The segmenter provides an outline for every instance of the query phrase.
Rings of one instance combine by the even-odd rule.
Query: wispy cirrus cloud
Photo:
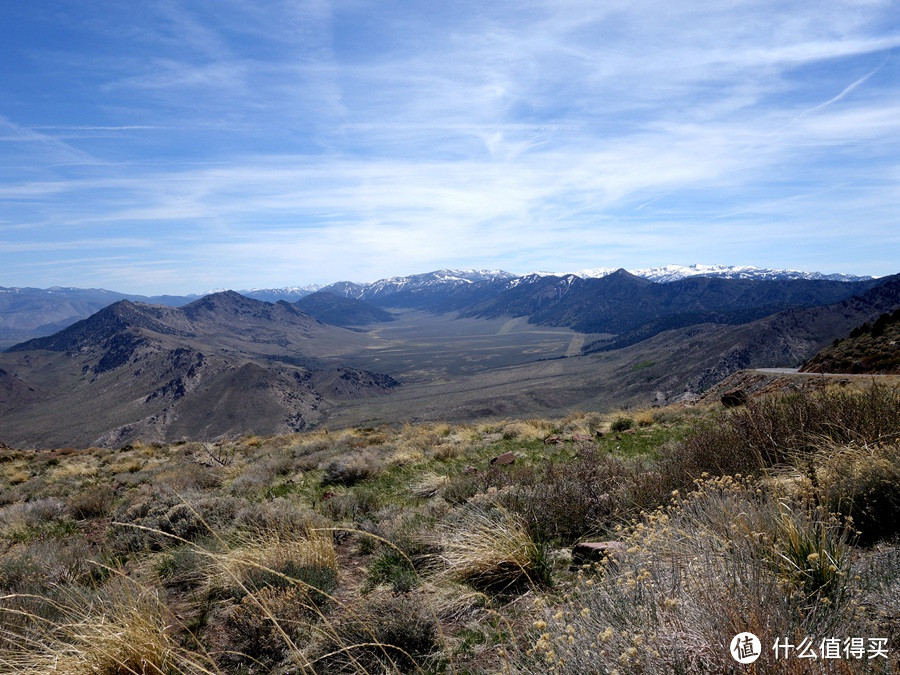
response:
[[[245,0],[191,3],[169,0],[137,8],[66,6],[66,23],[51,11],[9,12],[22,40],[13,43],[20,75],[0,74],[16,105],[0,104],[0,136],[12,150],[0,162],[1,284],[73,285],[82,243],[92,241],[98,255],[84,278],[139,284],[123,290],[184,292],[212,287],[243,287],[372,278],[445,266],[491,266],[517,271],[700,262],[734,262],[887,275],[900,259],[896,234],[900,92],[894,56],[900,37],[891,2],[826,0],[813,8],[800,3],[726,1],[705,7],[649,0],[634,3],[542,2],[396,6],[362,0],[256,3]],[[67,40],[41,44],[39,29],[65,30]],[[69,266],[53,251],[73,251]]]

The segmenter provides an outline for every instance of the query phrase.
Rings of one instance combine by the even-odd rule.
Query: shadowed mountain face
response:
[[[828,305],[799,308],[776,313],[746,324],[730,326],[699,326],[663,333],[650,340],[635,345],[634,350],[651,344],[661,345],[667,341],[691,347],[696,363],[695,372],[684,384],[693,391],[702,391],[740,369],[778,366],[797,367],[838,336],[847,334],[853,327],[900,307],[900,274],[878,280],[875,286],[856,296]],[[679,359],[673,360],[672,365],[675,372],[679,370],[679,362],[687,363],[689,356],[685,354]],[[587,346],[586,352],[595,351],[596,347]],[[677,339],[687,335],[689,339]]]
[[[338,367],[342,352],[365,349],[367,336],[323,324],[284,301],[272,304],[247,298],[233,292],[222,292],[177,308],[120,301],[53,335],[18,344],[0,357],[0,409],[3,439],[12,444],[118,445],[140,437],[145,440],[171,440],[185,436],[202,439],[245,433],[273,433],[302,429],[319,420],[331,401],[379,393],[397,384],[392,378],[370,372]]]
[[[665,330],[703,323],[737,324],[749,322],[787,309],[821,305],[841,301],[872,288],[878,281],[846,282],[813,280],[782,280],[768,281],[698,277],[662,284],[637,277],[622,269],[605,277],[584,279],[575,276],[526,278],[489,298],[460,309],[465,316],[525,315],[532,324],[566,326],[582,332],[613,333],[617,335],[616,348],[633,344]]]
[[[0,350],[32,337],[50,335],[75,322],[86,317],[115,302],[124,299],[137,300],[175,306],[188,302],[190,298],[171,296],[146,297],[129,295],[101,289],[53,288],[48,289],[0,287]]]
[[[352,298],[339,296],[325,291],[318,291],[305,297],[294,303],[295,307],[325,323],[340,326],[361,326],[394,320],[394,316],[383,309],[365,301]]]

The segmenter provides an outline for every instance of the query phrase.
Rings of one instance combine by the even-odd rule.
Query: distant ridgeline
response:
[[[900,307],[892,312],[883,313],[872,323],[867,322],[853,329],[847,339],[838,339],[803,365],[801,370],[805,372],[862,373],[900,373]]]

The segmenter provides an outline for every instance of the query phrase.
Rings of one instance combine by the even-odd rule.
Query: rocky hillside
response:
[[[847,338],[836,340],[803,365],[801,371],[820,373],[900,373],[900,307],[892,312],[884,312],[872,323],[867,322],[853,329]]]
[[[3,418],[2,440],[13,445],[119,445],[134,439],[169,440],[187,436],[204,439],[249,433],[277,433],[304,429],[321,418],[331,402],[380,392],[397,385],[389,376],[340,366],[341,349],[364,349],[367,337],[320,322],[284,301],[272,304],[225,292],[211,295],[179,308],[120,301],[54,335],[18,344],[0,356],[0,412]]]

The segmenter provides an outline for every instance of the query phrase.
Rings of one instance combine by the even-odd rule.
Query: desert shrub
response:
[[[626,549],[604,560],[600,572],[586,571],[574,589],[558,603],[539,609],[531,649],[520,658],[518,673],[640,672],[645,673],[730,672],[734,665],[726,648],[733,634],[753,631],[768,646],[779,636],[796,642],[808,635],[852,635],[863,629],[850,601],[849,551],[844,528],[837,521],[802,503],[790,504],[754,484],[725,477],[700,483],[697,491],[645,517],[622,535]]]
[[[61,500],[55,497],[32,500],[28,502],[11,504],[0,508],[0,538],[24,542],[46,537],[68,536],[77,532],[77,525],[69,518],[67,505]]]
[[[293,473],[296,469],[297,462],[292,455],[282,452],[269,454],[263,457],[254,459],[243,474],[234,479],[231,485],[231,493],[237,495],[250,495],[267,490],[279,478]]]
[[[516,439],[524,441],[544,439],[550,432],[550,427],[549,423],[543,420],[518,420],[506,423],[502,428],[500,432],[503,439]]]
[[[212,459],[207,459],[202,462],[183,460],[158,472],[153,480],[157,484],[162,484],[179,493],[214,490],[220,487],[226,475],[223,466],[215,464]]]
[[[895,645],[900,638],[900,624],[896,616],[897,599],[900,595],[900,547],[894,547],[874,548],[859,556],[853,570],[852,579],[858,579],[859,591],[857,599],[861,607],[867,608],[867,619],[870,625],[869,634],[888,637],[888,644]]]
[[[15,529],[37,527],[48,521],[64,519],[67,514],[67,506],[60,498],[52,497],[14,504],[0,508],[0,528]]]
[[[228,609],[222,622],[223,654],[223,665],[230,667],[254,667],[269,672],[280,662],[292,654],[299,654],[298,641],[308,639],[312,620],[303,591],[295,587],[281,588],[267,587],[246,596],[236,605]]]
[[[323,467],[322,484],[327,485],[337,485],[350,486],[374,476],[381,472],[382,464],[372,452],[359,452],[347,457],[333,460]]]
[[[433,530],[436,522],[448,513],[449,506],[441,500],[435,500],[414,509],[403,509],[397,506],[386,507],[373,515],[378,525],[369,529],[373,536],[359,535],[362,538],[370,539],[373,546],[373,551],[379,551],[388,557],[398,555],[406,559],[417,569],[425,567],[440,550],[434,539]]]
[[[207,552],[217,550],[216,540],[202,541],[197,546],[189,544],[178,546],[163,553],[155,560],[154,566],[156,573],[165,586],[180,591],[192,590],[200,587],[207,578],[211,568],[211,560]]]
[[[317,672],[330,673],[415,672],[425,670],[439,648],[438,629],[434,618],[421,598],[412,593],[396,595],[372,594],[361,604],[345,607],[335,616],[322,636],[317,650],[318,656],[313,664]]]
[[[477,494],[485,489],[486,481],[482,475],[473,472],[468,474],[464,473],[450,477],[446,485],[442,487],[439,493],[441,497],[451,504],[456,505],[463,504]]]
[[[441,551],[436,557],[443,576],[451,580],[467,583],[477,589],[497,593],[514,593],[552,584],[552,572],[548,546],[531,538],[523,518],[502,508],[463,507],[440,524],[436,531]]]
[[[631,429],[635,426],[635,421],[633,418],[626,416],[618,416],[610,425],[610,430],[613,432],[622,432]]]
[[[816,459],[822,464],[816,475],[826,503],[829,509],[850,519],[852,526],[858,533],[858,542],[864,545],[870,545],[882,540],[891,540],[900,535],[900,443],[896,443],[868,446],[846,446],[842,448],[826,448]]]
[[[38,561],[26,551],[16,551],[0,557],[0,594],[6,594],[26,591],[32,585],[40,581],[42,577],[42,570]]]
[[[230,497],[209,497],[186,502],[176,495],[152,491],[143,499],[135,503],[124,503],[115,510],[109,536],[114,550],[119,552],[154,551],[179,544],[180,539],[189,541],[221,531],[233,523],[240,502]]]
[[[548,462],[510,477],[509,485],[498,494],[498,502],[511,512],[519,516],[534,539],[560,545],[570,544],[589,534],[605,529],[615,520],[624,518],[630,503],[623,493],[632,475],[631,464],[608,455],[603,455],[589,448],[572,461]]]
[[[41,586],[62,586],[72,584],[91,584],[103,575],[99,559],[99,551],[81,538],[70,537],[68,538],[53,538],[33,541],[17,549],[12,557],[13,567],[21,569],[30,569],[30,575],[19,579],[20,584],[17,590],[21,591],[25,586],[20,582],[26,582],[34,590]],[[8,569],[7,560],[3,559],[0,568]]]
[[[210,589],[215,592],[218,588],[237,598],[262,588],[279,588],[296,587],[307,593],[310,605],[323,606],[337,582],[337,560],[330,532],[310,532],[303,535],[286,535],[276,531],[254,533],[238,543],[233,547],[220,553],[210,553],[212,564],[209,580]]]
[[[323,608],[329,603],[329,594],[337,588],[338,581],[336,569],[328,563],[318,562],[298,561],[289,558],[281,561],[265,561],[265,566],[251,566],[246,570],[244,585],[250,589],[295,589],[294,597],[303,599],[303,605],[310,610]],[[243,588],[237,592],[238,597],[244,595]]]
[[[452,504],[460,504],[476,499],[478,494],[497,490],[496,502],[522,519],[534,539],[558,545],[568,545],[590,535],[599,535],[643,509],[652,509],[666,501],[672,489],[670,482],[651,461],[645,458],[623,459],[591,447],[583,447],[574,459],[548,460],[536,464],[515,467],[510,470],[491,468],[484,473],[454,476],[440,491],[441,496]]]
[[[381,584],[388,584],[394,592],[406,592],[418,586],[421,581],[409,558],[397,550],[389,549],[378,556],[369,564],[366,587],[370,590]]]
[[[667,470],[691,474],[695,477],[704,471],[720,474],[756,472],[764,468],[790,463],[816,453],[821,445],[868,444],[895,440],[900,432],[900,390],[875,383],[862,391],[836,389],[810,394],[790,394],[753,399],[745,406],[723,414],[712,423],[700,425],[687,437],[676,455],[669,454]]]
[[[124,502],[112,513],[113,522],[107,536],[115,552],[124,552],[160,550],[177,542],[166,535],[168,528],[166,513],[173,507],[183,503],[176,495],[147,490],[131,497],[138,500]]]
[[[115,491],[107,484],[89,486],[86,490],[71,495],[68,500],[69,510],[73,517],[79,520],[98,518],[104,517],[110,514],[115,500]]]
[[[378,494],[372,490],[358,487],[348,492],[334,495],[320,502],[319,508],[322,514],[334,521],[359,521],[378,509],[380,500]]]
[[[410,490],[413,495],[421,499],[426,499],[436,496],[446,486],[451,482],[448,476],[431,472],[425,472],[417,477],[414,482],[410,485]]]

